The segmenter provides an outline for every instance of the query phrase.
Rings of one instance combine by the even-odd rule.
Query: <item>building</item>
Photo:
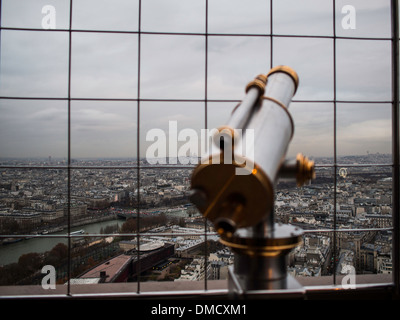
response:
[[[205,278],[206,270],[207,268],[207,279],[212,279],[210,278],[214,275],[211,271],[211,264],[209,261],[205,267],[205,260],[203,259],[193,259],[193,260],[190,264],[186,265],[184,270],[181,271],[181,276],[177,279],[174,280],[177,281],[197,281],[204,280]]]
[[[166,243],[159,246],[152,245],[146,246],[144,245],[143,251],[138,252],[134,250],[128,253],[121,254],[102,263],[87,271],[74,280],[73,283],[104,283],[127,282],[131,281],[137,277],[140,269],[141,273],[146,271],[174,255],[174,248],[173,244]],[[140,257],[140,265],[138,259],[138,253]]]
[[[392,216],[388,214],[367,214],[366,213],[365,218],[369,220],[370,224],[374,226],[374,227],[383,228],[391,227],[392,223]]]

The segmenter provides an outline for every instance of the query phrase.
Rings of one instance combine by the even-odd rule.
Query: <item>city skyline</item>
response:
[[[131,161],[137,162],[139,159],[145,167],[152,167],[153,164],[156,169],[159,163],[149,162],[145,156],[139,158],[133,157],[114,157],[71,157],[72,166],[74,163],[95,162],[100,162],[104,161],[109,162],[128,162],[132,165]],[[389,164],[392,159],[392,153],[379,153],[381,152],[372,153],[366,150],[365,154],[360,154],[338,155],[337,159],[339,163],[344,165],[349,164],[358,164],[358,162],[353,163],[350,161],[356,161],[361,158],[365,161],[370,157],[376,156],[384,162],[363,162],[363,163],[372,165],[380,163],[385,164]],[[28,157],[0,157],[0,161],[3,161],[3,165],[5,165],[9,162],[18,161],[27,161],[40,162],[50,164],[62,164],[67,165],[68,157],[55,157],[51,155],[46,156]],[[173,167],[175,166],[179,167],[181,166],[191,168],[198,164],[194,161],[197,159],[200,164],[201,158],[195,154],[187,157],[188,163],[180,163],[178,157],[166,157],[166,165]],[[334,163],[333,162],[334,157],[324,156],[310,158],[310,160],[316,160],[319,165]],[[340,163],[343,158],[347,162]],[[294,158],[287,155],[287,159]],[[158,160],[158,158],[153,158],[150,160]]]
[[[357,163],[361,166],[349,166],[345,175],[339,174],[335,188],[337,196],[335,205],[333,201],[334,188],[331,168],[324,166],[317,168],[317,177],[311,184],[298,188],[295,184],[284,180],[276,186],[276,222],[290,223],[302,229],[312,232],[304,235],[305,243],[297,248],[291,256],[289,272],[297,276],[318,276],[331,274],[332,234],[326,232],[321,235],[318,230],[332,230],[345,228],[353,231],[337,233],[338,244],[336,256],[341,259],[350,255],[349,259],[337,264],[337,273],[347,266],[354,266],[358,272],[371,271],[375,273],[390,272],[390,266],[386,271],[383,261],[390,262],[390,229],[392,218],[392,201],[391,166],[362,166],[367,160],[376,158],[380,163],[390,160],[390,156],[371,154],[367,156],[345,158],[349,164]],[[113,167],[102,170],[98,168],[90,168],[91,162],[82,162],[83,166],[71,171],[71,187],[69,201],[67,197],[67,176],[65,171],[53,167],[46,170],[33,168],[20,170],[16,166],[14,170],[1,169],[0,208],[0,223],[3,231],[8,235],[14,225],[10,221],[18,221],[18,228],[13,236],[41,233],[45,239],[47,233],[66,232],[67,200],[70,204],[69,212],[74,231],[85,230],[89,233],[100,233],[92,230],[92,226],[106,222],[118,222],[117,216],[121,213],[131,214],[137,204],[138,190],[137,177],[133,169]],[[140,231],[146,233],[146,241],[155,241],[174,242],[176,257],[195,249],[205,243],[200,234],[206,232],[201,214],[191,206],[188,197],[191,168],[183,169],[155,168],[148,167],[140,172],[140,207],[142,226],[147,218],[157,217],[163,214],[172,221],[165,225]],[[156,232],[169,232],[177,222],[177,217],[180,223],[191,225],[198,219],[197,224],[198,241],[191,242],[187,239],[174,240],[167,237],[159,238]],[[14,252],[2,257],[1,263],[19,258]],[[136,241],[128,243],[121,241],[120,247],[136,248]],[[30,239],[17,252],[30,252]],[[363,262],[372,251],[375,255],[374,262]],[[10,248],[11,243],[1,249],[7,253]],[[126,233],[126,230],[117,230],[112,233]],[[193,232],[182,228],[178,232]],[[187,280],[199,280],[190,276]],[[218,252],[209,251],[213,254],[219,256]],[[147,235],[154,232],[154,237]],[[374,229],[382,228],[381,232]],[[208,239],[214,238],[208,234]],[[103,164],[98,160],[97,165]],[[112,161],[105,163],[112,165]]]

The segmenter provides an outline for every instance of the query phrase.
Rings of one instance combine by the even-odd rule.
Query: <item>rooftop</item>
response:
[[[98,279],[102,278],[102,274],[104,271],[105,282],[110,282],[120,271],[124,266],[127,263],[132,259],[132,255],[121,254],[97,266],[80,276],[79,278],[84,279],[92,278],[94,279]]]

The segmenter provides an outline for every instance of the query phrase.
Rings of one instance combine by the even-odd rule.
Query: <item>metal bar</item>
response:
[[[1,27],[0,29],[10,31],[17,31],[40,32],[56,32],[89,33],[101,33],[124,34],[138,34],[140,33],[146,35],[162,35],[185,36],[205,36],[205,33],[193,32],[172,32],[150,31],[138,31],[116,30],[106,30],[98,29],[100,30],[86,29],[51,29],[31,28],[9,27]],[[272,31],[269,33],[207,33],[208,36],[217,37],[269,37],[272,35]],[[335,36],[323,35],[308,35],[278,34],[274,34],[275,37],[288,38],[304,38],[327,39],[333,39]],[[386,40],[390,40],[393,38],[379,37],[362,37],[340,36],[336,36],[337,40],[338,39],[343,40],[378,40],[382,41]]]
[[[1,39],[3,38],[1,37],[2,31],[1,33],[2,29],[1,30],[2,22],[2,0],[0,0],[0,76],[1,74],[1,65],[2,67],[1,58],[1,52],[2,48],[1,43],[2,45]]]
[[[27,237],[36,238],[68,238],[69,236],[72,238],[78,238],[101,237],[105,238],[108,237],[138,237],[138,232],[134,233],[121,233],[101,234],[97,233],[77,234],[73,234],[69,235],[68,233],[60,234],[50,234],[42,235],[40,234],[36,235],[32,234],[8,235],[0,235],[0,238],[23,238]],[[198,233],[190,232],[186,233],[182,232],[154,233],[148,232],[146,233],[140,233],[140,237],[152,237],[159,236],[163,237],[184,236],[195,236],[210,235],[212,236],[219,235],[215,232]]]
[[[394,272],[393,273],[393,279],[395,286],[396,294],[399,295],[400,291],[400,261],[399,257],[400,247],[400,220],[399,187],[400,179],[399,177],[400,171],[399,167],[400,163],[399,155],[400,151],[399,138],[399,21],[398,0],[391,0],[391,15],[392,37],[392,96],[393,100],[392,111],[392,156],[393,162],[392,185],[392,209],[393,229],[392,260]]]
[[[69,34],[68,71],[68,142],[68,150],[67,183],[67,219],[68,231],[68,258],[67,273],[68,277],[67,284],[67,292],[69,296],[71,293],[71,288],[70,284],[71,276],[71,250],[72,252],[71,243],[71,99],[70,101],[71,93],[71,75],[72,53],[72,34],[70,31]],[[72,18],[73,0],[70,0],[70,4],[69,23],[69,31],[72,27]]]
[[[336,237],[337,211],[337,126],[336,109],[337,105],[336,98],[337,100],[336,79],[336,2],[337,1],[333,0],[333,94],[334,98],[333,105],[333,110],[334,116],[333,123],[334,121],[333,127],[334,133],[333,131],[334,165],[334,211],[333,226],[334,230],[333,235],[333,285],[336,285],[336,262],[337,250]]]
[[[7,100],[38,100],[71,101],[104,101],[127,102],[139,102],[137,101],[146,102],[204,102],[227,103],[237,103],[243,100],[229,99],[166,99],[137,98],[75,98],[71,97],[70,99],[67,97],[29,97],[7,96],[0,96],[0,99]],[[367,101],[363,100],[336,100],[337,104],[338,103],[355,104],[392,104],[392,101],[382,100],[371,100]],[[334,100],[320,100],[294,99],[291,103],[332,103],[336,101]]]
[[[392,101],[382,100],[383,101],[375,100],[368,100],[370,101],[362,100],[292,100],[292,102],[301,103],[333,103],[335,102],[339,104],[340,103],[345,104],[379,104],[383,103],[390,104],[392,103]]]
[[[270,36],[270,67],[272,70],[273,66],[273,0],[270,0]]]
[[[138,58],[137,91],[137,95],[138,99],[137,106],[137,156],[136,154],[137,160],[137,186],[138,190],[137,195],[137,209],[136,207],[138,213],[137,218],[137,256],[138,261],[137,282],[137,293],[140,293],[140,276],[141,272],[140,253],[140,192],[140,133],[140,92],[141,86],[140,88],[141,74],[140,75],[141,67],[141,8],[142,2],[139,0],[138,5]]]
[[[303,230],[304,233],[312,233],[329,232],[333,232],[337,233],[344,232],[361,232],[380,231],[393,231],[393,227],[388,227],[386,228],[353,228],[333,229],[315,229]]]
[[[339,167],[341,166],[348,167],[355,167],[353,168],[362,167],[392,167],[392,164],[378,164],[380,163],[374,164],[351,164],[341,163],[337,163],[338,168]]]
[[[31,170],[66,170],[69,166],[45,166],[47,165],[39,166],[28,166],[14,165],[16,166],[8,165],[0,165],[0,169]],[[135,165],[136,166],[79,166],[71,165],[71,169],[76,170],[96,170],[100,169],[109,170],[113,170],[117,169],[124,170],[138,170],[139,166]],[[192,169],[196,167],[196,165],[177,165],[155,166],[151,165],[147,166],[140,166],[141,171],[142,170],[159,169]],[[371,163],[365,164],[337,163],[337,167],[352,167],[356,168],[358,167],[362,168],[369,167],[393,167],[393,164],[386,164],[382,163],[372,164]],[[314,164],[316,168],[330,168],[334,167],[334,164],[318,164]]]
[[[291,35],[277,34],[273,35],[276,37],[285,38],[306,38],[325,39],[330,39],[349,40],[363,40],[370,41],[368,40],[376,41],[374,40],[384,41],[391,40],[391,38],[384,38],[364,37],[352,37],[336,36],[336,32],[335,35],[331,36],[317,35]]]
[[[177,299],[181,297],[185,299],[196,298],[198,299],[214,297],[227,298],[229,293],[228,289],[214,289],[210,290],[188,290],[166,291],[155,291],[141,292],[140,294],[132,292],[117,292],[95,293],[77,293],[69,296],[64,294],[43,294],[21,295],[5,295],[0,298],[5,300],[26,299],[55,299],[89,299],[93,298],[95,299],[108,298],[106,299],[131,298],[133,301],[135,298],[143,300],[147,298],[152,299],[157,298],[162,299],[168,296]],[[309,293],[317,292],[332,293],[345,292],[342,286],[320,285],[316,286],[306,286],[301,289],[268,290],[264,290],[258,293],[253,291],[247,298],[264,296],[267,298],[281,296],[282,298],[289,297],[293,294],[302,294],[305,296]],[[380,289],[384,292],[393,287],[392,283],[383,283],[356,284],[356,288],[351,290],[354,294],[355,298],[357,295],[357,290]]]
[[[69,238],[67,237],[76,238],[81,238],[100,237],[104,238],[109,237],[137,237],[137,234],[123,233],[99,234],[98,233],[78,234],[74,234],[68,235],[68,233],[63,234],[54,234],[38,235],[26,234],[14,235],[16,234],[8,235],[0,235],[0,239],[3,238],[24,238],[28,237],[33,238]],[[333,230],[335,229],[307,229],[302,231],[305,233],[321,233],[338,232],[336,233],[345,232],[366,232],[375,231],[379,232],[386,231],[392,231],[395,229],[392,227],[388,227],[384,228],[348,228]],[[191,232],[187,233],[178,232],[156,233],[146,232],[148,233],[141,233],[140,236],[143,237],[163,237],[186,236],[199,236],[203,235],[214,236],[218,236],[218,232],[195,233]]]
[[[204,103],[205,113],[204,117],[205,125],[205,129],[209,128],[208,127],[208,0],[206,0],[205,3],[205,93],[204,91],[205,97],[205,105]],[[207,292],[208,287],[207,282],[208,278],[207,269],[208,264],[207,237],[207,221],[204,217],[204,235],[205,239],[204,243],[205,249],[205,256],[204,254],[205,262],[205,267],[204,288]]]
[[[84,170],[99,169],[112,170],[116,169],[127,170],[135,170],[139,169],[139,166],[82,166],[76,166],[72,165],[70,169],[77,170]],[[57,170],[61,169],[63,170],[68,169],[68,166],[44,166],[46,165],[40,166],[20,166],[0,165],[0,169],[35,169],[33,170],[40,169]],[[186,166],[174,166],[140,166],[140,169],[193,169],[196,165]]]
[[[56,100],[67,101],[69,100],[68,97],[58,98],[60,97],[24,97],[4,96],[0,96],[0,99],[7,100]]]

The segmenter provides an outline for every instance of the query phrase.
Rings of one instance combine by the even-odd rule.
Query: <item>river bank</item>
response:
[[[18,237],[18,235],[8,238],[0,238],[0,245],[7,245],[11,244],[25,240],[29,240],[34,238],[35,236],[40,235],[55,234],[61,232],[67,232],[68,226],[67,222],[63,225],[51,226],[42,228],[38,230],[32,235],[25,235],[25,237]],[[100,216],[95,218],[79,219],[81,220],[71,222],[71,229],[78,227],[106,221],[115,220],[117,216],[113,215],[109,215],[105,216]]]
[[[12,263],[16,263],[21,255],[33,252],[42,253],[50,250],[59,243],[68,244],[68,235],[64,228],[64,230],[51,233],[51,235],[56,235],[61,237],[35,237],[27,239],[23,239],[20,241],[6,245],[0,245],[0,266]],[[71,232],[79,231],[83,229],[84,233],[98,234],[103,230],[108,227],[120,228],[124,222],[123,220],[114,218],[110,219],[103,219],[99,221],[88,223],[88,221],[85,223],[82,221],[71,226]]]
[[[16,263],[21,255],[32,252],[43,253],[52,249],[56,244],[61,243],[68,244],[67,224],[62,226],[49,226],[45,229],[38,230],[38,234],[43,234],[43,237],[36,237],[36,236],[20,238],[18,242],[11,243],[4,245],[0,245],[0,266],[12,263]],[[108,227],[111,227],[117,230],[121,227],[125,221],[124,219],[119,219],[116,210],[108,211],[108,214],[92,215],[85,219],[75,220],[71,219],[71,233],[83,230],[84,233],[89,234],[99,234]],[[143,216],[157,215],[161,213],[165,214],[170,218],[185,217],[189,216],[186,208],[179,207],[177,208],[155,208],[147,212],[143,212]],[[50,237],[53,235],[57,235],[57,237]],[[49,234],[49,238],[45,236]]]

